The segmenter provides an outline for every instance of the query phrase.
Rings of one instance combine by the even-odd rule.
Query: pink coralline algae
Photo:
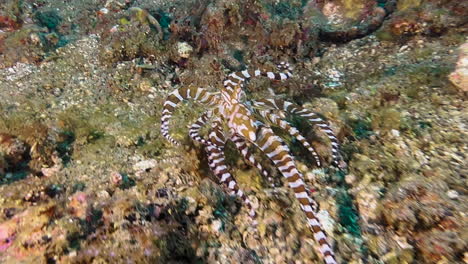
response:
[[[15,238],[15,224],[18,222],[15,220],[11,221],[8,221],[1,224],[0,225],[0,252],[3,252],[7,250],[12,244]]]
[[[460,52],[459,58],[456,65],[455,71],[450,74],[449,76],[449,80],[456,86],[461,90],[465,92],[468,92],[468,42],[466,42],[459,48]]]
[[[87,214],[88,203],[87,196],[84,192],[76,192],[70,199],[69,207],[72,215],[76,217],[84,220]]]

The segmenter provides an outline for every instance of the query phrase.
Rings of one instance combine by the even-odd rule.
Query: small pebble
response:
[[[447,195],[450,199],[454,199],[454,200],[459,198],[459,195],[457,191],[453,190],[449,190],[448,192],[447,190]]]

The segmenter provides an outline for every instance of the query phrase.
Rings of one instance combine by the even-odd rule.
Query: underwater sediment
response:
[[[13,1],[0,2],[0,263],[322,263],[311,231],[296,199],[279,172],[259,151],[252,153],[272,177],[275,187],[254,167],[250,166],[232,144],[225,145],[226,163],[257,211],[258,233],[253,236],[248,211],[240,199],[229,195],[210,170],[204,147],[190,139],[187,128],[207,109],[194,103],[181,104],[171,121],[171,134],[182,146],[172,146],[159,131],[163,105],[170,92],[183,87],[202,87],[217,93],[230,72],[259,68],[270,72],[283,60],[293,67],[293,78],[280,83],[263,78],[252,79],[245,88],[246,96],[253,100],[272,98],[291,101],[326,118],[339,141],[347,170],[343,172],[329,167],[332,157],[327,138],[300,118],[287,120],[299,129],[317,152],[324,168],[317,167],[312,156],[298,141],[279,130],[273,130],[285,139],[320,209],[319,215],[339,263],[464,263],[468,262],[467,211],[467,67],[466,63],[468,8],[466,1],[434,0],[240,1],[124,1]]]

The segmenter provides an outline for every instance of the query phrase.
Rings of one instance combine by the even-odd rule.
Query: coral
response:
[[[14,31],[20,27],[19,23],[13,19],[7,16],[0,15],[0,30],[9,32],[10,31]]]
[[[156,37],[159,42],[161,40],[163,36],[163,32],[160,24],[159,23],[149,12],[138,7],[133,7],[129,9],[131,19],[135,19],[140,23],[144,24],[147,23],[149,24],[156,29],[157,33]]]
[[[33,25],[29,25],[15,31],[10,34],[6,35],[5,39],[1,40],[0,47],[2,59],[2,65],[9,66],[13,65],[17,62],[21,62],[26,63],[30,62],[32,63],[36,63],[42,60],[45,56],[45,52],[42,46],[40,41],[36,41],[39,39],[38,34],[45,34],[44,30],[37,26]]]
[[[157,20],[147,11],[138,7],[132,7],[125,13],[121,17],[118,25],[109,25],[108,31],[103,35],[104,39],[103,52],[102,56],[104,60],[114,62],[122,60],[130,60],[139,56],[148,57],[161,56],[160,51],[164,48],[161,44],[163,33],[162,29]]]
[[[35,14],[35,18],[38,22],[39,25],[42,26],[46,27],[48,30],[53,31],[57,30],[58,27],[62,20],[62,19],[56,10],[50,10],[48,11],[38,12]]]
[[[50,222],[53,218],[56,207],[51,204],[45,204],[43,205],[30,207],[22,212],[16,214],[10,219],[0,224],[0,251],[2,251],[2,259],[15,260],[19,260],[27,262],[36,261],[45,262],[45,257],[44,252],[49,244],[59,241],[63,232],[55,227],[48,226]]]
[[[190,102],[179,106],[170,121],[173,138],[185,144],[176,148],[169,147],[158,126],[166,98],[176,89],[183,95],[201,86],[211,93],[222,92],[219,86],[232,72],[244,79],[242,72],[262,68],[269,73],[277,70],[273,61],[290,61],[294,66],[294,76],[285,84],[264,78],[251,78],[242,83],[245,95],[240,103],[252,112],[252,118],[272,127],[273,132],[290,147],[298,170],[304,173],[305,191],[317,204],[317,215],[326,233],[333,237],[337,261],[351,263],[462,263],[468,259],[465,230],[467,157],[466,116],[466,93],[463,89],[463,49],[466,41],[467,1],[443,0],[336,0],[332,1],[216,0],[111,0],[49,1],[14,0],[0,2],[0,134],[7,139],[0,146],[0,263],[151,263],[196,261],[210,263],[320,263],[320,253],[293,192],[281,181],[280,172],[261,151],[252,146],[247,149],[252,159],[265,169],[260,174],[229,139],[224,146],[225,163],[255,210],[257,226],[252,225],[249,208],[216,184],[216,174],[211,173],[205,145],[193,142],[187,134],[186,120],[195,121],[209,107]],[[291,101],[327,120],[339,140],[350,174],[327,168],[316,168],[317,159],[301,141],[262,116],[257,105],[248,105],[262,100],[267,104]],[[307,119],[271,110],[281,120],[286,120],[304,134],[322,166],[333,161],[329,138]],[[210,119],[197,133],[207,141],[214,120]],[[184,44],[192,53],[178,54],[178,42]],[[224,132],[229,133],[226,120],[222,120]]]
[[[312,1],[306,6],[304,11],[307,16],[313,19],[307,22],[308,27],[319,27],[318,32],[319,39],[323,41],[340,42],[347,42],[357,38],[361,38],[370,34],[377,30],[382,24],[385,18],[394,11],[394,1],[386,1],[384,8],[377,5],[376,1],[361,1],[345,0],[343,1],[316,3],[316,1]]]
[[[20,163],[24,161],[27,157],[26,156],[27,147],[24,142],[8,134],[4,133],[0,133],[0,153],[2,153],[2,157],[6,163],[3,168],[5,169],[15,170],[15,167],[20,166]]]
[[[302,9],[305,5],[307,1],[286,1],[282,0],[284,1],[265,1],[264,4],[266,9],[270,14],[273,18],[277,18],[281,20],[285,19],[292,20],[297,20],[302,14]]]
[[[89,200],[87,196],[84,192],[76,192],[70,199],[69,205],[69,209],[71,213],[73,216],[81,219],[85,219],[87,217],[89,208],[88,207],[88,200]]]
[[[403,235],[415,247],[415,249],[421,252],[426,262],[436,262],[444,258],[452,258],[463,251],[462,248],[466,246],[459,232],[455,230],[458,216],[454,216],[452,212],[454,210],[455,204],[448,199],[437,194],[438,189],[446,189],[445,183],[439,181],[429,183],[427,180],[416,177],[411,177],[404,181],[394,188],[390,190],[380,209],[387,223],[395,228],[396,232]],[[418,235],[412,236],[406,232],[415,233],[416,231]]]
[[[177,45],[177,52],[180,57],[185,59],[189,58],[193,50],[193,49],[190,45],[185,42],[179,42]]]
[[[439,2],[435,1],[430,1],[409,0],[405,1],[398,1],[395,13],[382,27],[376,34],[386,40],[403,41],[414,35],[418,35],[439,36],[446,33],[450,28],[455,27],[455,28],[466,23],[466,19],[459,16],[451,16],[450,13],[466,12],[467,8],[466,5],[459,2],[443,1]],[[437,12],[432,11],[437,9]]]

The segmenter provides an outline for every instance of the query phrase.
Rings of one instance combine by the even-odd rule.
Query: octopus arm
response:
[[[196,122],[191,125],[189,129],[189,135],[193,140],[198,142],[204,145],[210,144],[210,141],[205,140],[200,134],[200,129],[205,126],[208,120],[212,115],[212,111],[206,111],[198,118]]]
[[[341,165],[340,162],[342,159],[339,153],[339,148],[340,148],[338,140],[333,131],[326,120],[325,120],[315,113],[296,104],[290,102],[277,99],[260,99],[253,102],[253,107],[261,109],[268,109],[266,110],[274,109],[284,111],[289,114],[297,115],[306,119],[316,127],[322,132],[326,134],[331,143],[332,159],[332,165],[340,169],[344,169],[347,165]]]
[[[215,105],[219,99],[217,94],[211,93],[202,88],[187,87],[183,87],[173,91],[167,98],[165,102],[164,102],[161,120],[161,133],[167,140],[176,145],[180,144],[169,135],[169,120],[178,105],[183,101],[188,100],[192,100],[199,103],[210,106]]]
[[[316,204],[306,191],[306,187],[302,179],[303,178],[301,174],[297,169],[294,160],[289,154],[289,150],[280,137],[275,135],[271,128],[264,126],[260,126],[258,131],[259,135],[255,143],[272,161],[281,173],[286,179],[290,188],[294,191],[296,197],[300,204],[301,208],[305,214],[308,220],[308,224],[311,230],[314,234],[314,238],[319,246],[320,251],[326,263],[331,264],[337,263],[335,259],[333,250],[327,241],[327,237],[320,223],[316,213]]]
[[[308,150],[313,156],[315,160],[318,167],[321,167],[321,162],[319,157],[316,151],[315,150],[309,143],[300,133],[299,131],[288,122],[284,120],[272,110],[258,110],[256,112],[270,123],[270,124],[275,125],[281,128],[286,131],[292,136],[299,140],[304,147],[308,149]]]
[[[220,183],[225,185],[230,191],[230,195],[235,195],[241,198],[249,211],[249,215],[253,221],[254,227],[257,223],[255,220],[256,215],[255,210],[251,201],[239,187],[238,183],[233,176],[229,171],[225,161],[224,146],[226,141],[222,132],[220,120],[218,119],[213,122],[213,126],[209,134],[209,143],[205,145],[205,147],[207,154],[209,166],[217,178],[219,179]]]
[[[280,72],[273,72],[258,70],[260,69],[254,70],[245,70],[229,74],[227,78],[223,81],[223,85],[229,90],[232,90],[236,85],[242,86],[245,81],[254,77],[262,76],[273,80],[280,81],[288,79],[292,76],[292,69],[289,64],[290,63],[282,62],[276,66]]]
[[[268,171],[257,161],[249,150],[249,147],[247,141],[241,136],[237,134],[233,134],[231,138],[231,139],[234,143],[236,147],[240,152],[245,160],[252,166],[257,168],[262,174],[265,178],[266,177],[269,181],[273,186],[273,180]]]

